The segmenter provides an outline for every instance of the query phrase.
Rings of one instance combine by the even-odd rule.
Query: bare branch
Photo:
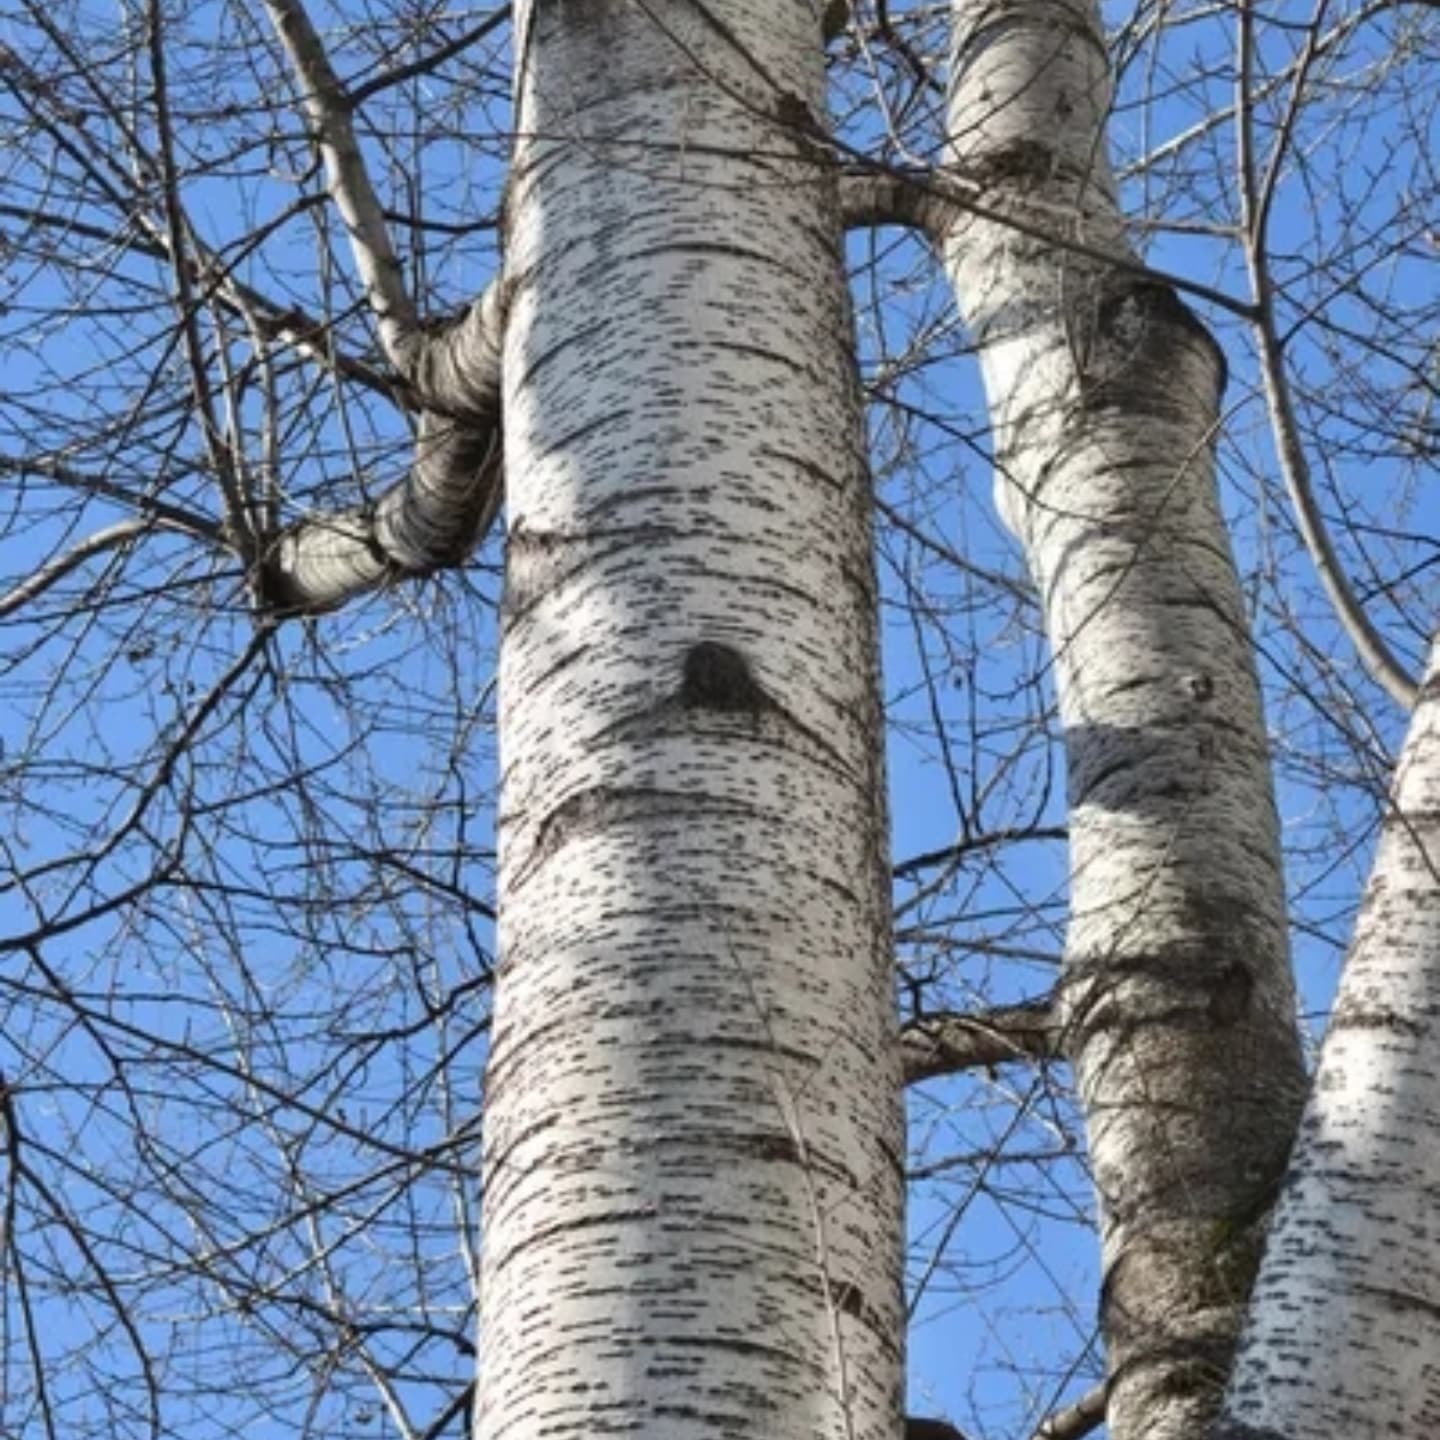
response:
[[[1057,206],[1027,195],[1022,203],[1012,196],[995,203],[987,197],[989,186],[983,175],[967,175],[962,166],[952,166],[943,173],[923,167],[905,169],[864,164],[844,173],[840,181],[842,216],[850,229],[879,224],[911,225],[938,244],[963,216],[999,224],[1061,251],[1102,264],[1115,271],[1173,288],[1250,321],[1255,318],[1253,303],[1188,277],[1148,265],[1130,253],[1086,242],[1074,233],[1075,207]]]
[[[492,284],[458,321],[423,334],[419,344],[407,344],[410,380],[416,396],[429,407],[420,417],[414,460],[406,477],[375,501],[305,518],[280,532],[269,547],[262,580],[265,602],[282,614],[317,613],[333,609],[377,585],[427,574],[459,563],[481,543],[498,510],[503,494],[503,465],[500,447],[500,342],[503,331],[505,290],[499,282]]]
[[[212,519],[144,493],[137,493],[106,477],[81,471],[48,457],[17,457],[0,454],[0,475],[36,475],[73,489],[102,496],[142,515],[151,516],[173,529],[217,544],[224,540],[222,527]]]
[[[1105,1390],[1104,1385],[1096,1387],[1076,1402],[1055,1412],[1045,1419],[1034,1432],[1031,1440],[1081,1440],[1103,1423],[1105,1412]],[[946,1421],[929,1418],[906,1417],[904,1440],[968,1440],[963,1431]]]
[[[385,71],[352,88],[349,93],[349,104],[352,111],[377,94],[413,78],[429,74],[510,20],[512,7],[504,4],[475,25],[433,51],[410,62]]]
[[[1275,316],[1275,289],[1268,258],[1268,219],[1282,158],[1293,130],[1309,69],[1317,52],[1319,33],[1314,27],[1297,67],[1290,102],[1262,180],[1254,148],[1254,102],[1251,86],[1253,63],[1253,18],[1248,6],[1239,8],[1239,67],[1237,77],[1237,159],[1246,260],[1254,301],[1251,319],[1256,332],[1262,376],[1281,472],[1294,510],[1297,527],[1329,599],[1369,674],[1403,709],[1412,710],[1419,695],[1419,685],[1369,618],[1348,580],[1316,499],[1309,463],[1303,446]]]
[[[91,557],[127,545],[154,529],[153,522],[132,519],[96,532],[64,553],[52,559],[0,597],[0,618],[9,616],[39,596]]]
[[[332,196],[346,224],[354,254],[386,352],[426,410],[421,416],[413,465],[406,478],[378,501],[308,520],[270,540],[263,567],[263,599],[282,613],[311,613],[331,609],[384,581],[425,574],[460,561],[479,543],[498,509],[503,484],[499,442],[499,353],[504,311],[504,288],[494,283],[459,321],[425,331],[407,290],[352,127],[354,101],[338,78],[301,0],[267,0],[267,9],[305,92],[304,107],[317,134]]]
[[[363,281],[387,356],[402,370],[404,350],[419,321],[383,218],[383,209],[372,187],[351,120],[353,103],[330,63],[323,44],[301,0],[266,0],[266,7],[303,89],[303,105],[316,134],[332,195],[347,227],[355,263]]]
[[[1104,1422],[1106,1411],[1106,1387],[1100,1384],[1074,1403],[1051,1414],[1035,1431],[1033,1440],[1079,1440],[1096,1429]]]
[[[165,241],[173,262],[175,300],[193,399],[202,424],[207,449],[224,499],[228,532],[248,565],[254,558],[255,540],[249,499],[237,459],[218,422],[200,333],[186,238],[189,227],[180,196],[169,102],[162,6],[152,0],[147,10],[147,40],[154,97]]]
[[[925,1016],[908,1024],[902,1031],[902,1060],[905,1083],[911,1084],[940,1075],[1019,1060],[1042,1061],[1061,1058],[1062,1028],[1052,996],[974,1014],[942,1013]]]
[[[886,225],[909,226],[934,237],[943,229],[951,204],[933,185],[918,183],[909,175],[893,170],[867,168],[843,172],[839,183],[843,222],[847,228]]]

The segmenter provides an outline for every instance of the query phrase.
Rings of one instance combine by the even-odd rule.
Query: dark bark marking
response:
[[[1103,359],[1099,372],[1081,376],[1086,409],[1118,408],[1138,413],[1169,413],[1178,403],[1169,393],[1177,351],[1197,343],[1209,352],[1216,376],[1215,406],[1220,406],[1228,381],[1228,365],[1223,351],[1208,328],[1170,286],[1151,280],[1116,276],[1104,288],[1096,303],[1092,355]],[[1188,396],[1180,404],[1188,412]]]
[[[830,490],[843,490],[846,483],[829,470],[813,461],[768,444],[756,446],[756,456],[775,460],[797,471],[808,479],[813,479]]]
[[[580,327],[562,336],[553,343],[528,359],[516,383],[516,391],[522,391],[531,385],[537,375],[550,363],[565,355],[566,351],[577,345],[585,345],[604,333],[608,326],[608,320],[602,320]]]
[[[1006,187],[1020,182],[1045,183],[1057,177],[1060,169],[1055,152],[1047,143],[1028,139],[1018,139],[1008,144],[988,151],[983,155],[967,161],[963,168],[964,177],[984,188]]]
[[[534,453],[535,460],[542,460],[552,455],[572,450],[578,446],[580,441],[621,421],[629,418],[630,412],[624,408],[591,419],[573,430],[556,438],[542,449],[537,447]]]
[[[576,1219],[568,1219],[543,1227],[538,1227],[519,1237],[506,1253],[495,1260],[496,1273],[502,1271],[528,1251],[538,1246],[549,1245],[558,1236],[628,1224],[643,1224],[654,1220],[659,1212],[653,1205],[586,1215]]]
[[[540,820],[530,853],[514,877],[513,888],[523,887],[537,868],[577,836],[630,820],[666,817],[692,823],[697,815],[729,814],[751,819],[759,813],[754,806],[697,793],[668,791],[656,788],[597,785],[571,795],[554,807]]]
[[[1363,1293],[1381,1297],[1393,1308],[1402,1312],[1416,1312],[1431,1319],[1440,1314],[1440,1305],[1424,1296],[1413,1292],[1399,1290],[1393,1287],[1369,1285],[1362,1283],[1355,1287]]]
[[[1218,1026],[1231,1026],[1242,1020],[1248,1011],[1254,984],[1253,974],[1242,962],[1231,960],[1218,966],[1210,978],[1210,992],[1208,1004],[1209,1017]]]
[[[504,618],[512,622],[530,610],[536,603],[559,590],[578,574],[584,574],[595,560],[624,547],[668,540],[675,532],[668,527],[654,524],[602,527],[595,524],[583,530],[548,530],[526,527],[522,517],[511,526],[506,542],[505,575],[501,607]]]
[[[1237,917],[1229,903],[1208,906],[1200,897],[1190,897],[1195,937],[1150,952],[1124,956],[1070,957],[1063,983],[1069,1004],[1064,1046],[1070,1054],[1101,1032],[1134,1036],[1159,1026],[1206,1031],[1234,1027],[1250,1013],[1254,978],[1248,966],[1237,958],[1215,962],[1214,952],[1237,943]],[[1115,993],[1123,988],[1126,996],[1122,1004],[1114,1004]]]
[[[753,677],[748,662],[738,650],[719,642],[701,641],[692,647],[685,656],[679,699],[684,708],[759,715],[772,708],[774,704]]]
[[[1332,1020],[1332,1028],[1336,1030],[1355,1030],[1386,1031],[1418,1038],[1425,1038],[1428,1028],[1425,1024],[1396,1011],[1379,1008],[1362,1008],[1358,1007],[1338,1009]]]

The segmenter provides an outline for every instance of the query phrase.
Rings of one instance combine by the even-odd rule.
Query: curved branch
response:
[[[424,327],[407,289],[351,123],[355,102],[338,77],[301,0],[266,0],[266,7],[302,87],[304,108],[317,135],[330,193],[345,222],[353,254],[386,353],[422,409],[410,473],[378,500],[302,521],[268,538],[258,580],[261,601],[280,614],[315,613],[333,609],[376,585],[457,564],[479,544],[498,509],[503,486],[499,434],[499,361],[505,304],[504,287],[493,283],[459,320]]]
[[[892,169],[865,168],[844,171],[840,176],[839,189],[843,224],[849,229],[883,225],[903,226],[917,229],[933,239],[944,232],[955,203],[940,191],[933,178]]]
[[[268,547],[260,580],[261,600],[280,615],[315,614],[334,609],[381,584],[423,576],[462,562],[485,538],[503,497],[503,464],[500,445],[500,350],[506,299],[504,284],[495,281],[459,320],[405,339],[400,352],[410,387],[423,405],[410,473],[379,498],[335,512],[307,516],[277,533]]]
[[[1032,1440],[1080,1440],[1097,1428],[1104,1421],[1106,1404],[1104,1385],[1096,1387],[1074,1403],[1050,1414],[1035,1430]],[[964,1433],[948,1422],[929,1418],[905,1417],[904,1440],[968,1440]]]
[[[839,184],[843,222],[849,228],[886,224],[914,226],[939,247],[956,226],[967,218],[1000,225],[1012,232],[1114,271],[1188,294],[1249,321],[1255,320],[1256,307],[1249,301],[1186,276],[1151,266],[1127,251],[1088,242],[1078,231],[1075,220],[1085,218],[1073,203],[1055,204],[1033,194],[985,197],[1005,175],[987,174],[983,166],[958,163],[941,172],[928,167],[898,168],[861,163],[841,173]]]
[[[126,545],[154,529],[152,521],[132,520],[119,523],[96,532],[67,551],[43,565],[0,597],[0,618],[7,617],[41,595],[52,586],[93,556]]]
[[[1370,676],[1404,709],[1413,710],[1419,696],[1419,684],[1374,625],[1347,579],[1315,497],[1310,468],[1300,438],[1289,382],[1284,370],[1282,345],[1275,331],[1273,311],[1267,298],[1262,304],[1262,314],[1255,320],[1261,369],[1280,468],[1294,511],[1298,530],[1335,612]]]
[[[1052,1413],[1035,1431],[1033,1440],[1079,1440],[1099,1427],[1105,1420],[1107,1399],[1105,1385],[1098,1385],[1074,1403]]]
[[[1318,32],[1313,30],[1298,64],[1290,101],[1263,178],[1259,176],[1254,144],[1254,99],[1251,87],[1253,52],[1252,16],[1244,6],[1239,13],[1239,69],[1237,77],[1237,142],[1244,249],[1254,302],[1252,315],[1269,415],[1282,475],[1294,510],[1298,530],[1334,609],[1369,674],[1407,711],[1415,707],[1420,687],[1370,619],[1346,577],[1315,496],[1309,464],[1303,446],[1275,318],[1274,285],[1265,256],[1268,221],[1281,161],[1290,138],[1307,74],[1317,52]]]

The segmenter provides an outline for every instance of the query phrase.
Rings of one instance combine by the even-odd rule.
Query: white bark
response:
[[[504,318],[504,288],[493,283],[463,316],[447,324],[414,333],[399,352],[411,401],[421,408],[410,472],[375,499],[339,511],[310,514],[283,529],[269,544],[261,583],[267,606],[281,613],[315,613],[332,609],[381,584],[421,576],[461,562],[482,542],[498,510],[504,487],[500,429],[500,347]]]
[[[1242,598],[1214,486],[1212,448],[1225,367],[1213,340],[1171,290],[1133,272],[1103,139],[1110,98],[1107,50],[1090,0],[957,1],[950,120],[953,168],[980,193],[984,213],[960,214],[941,246],[964,318],[978,343],[994,426],[998,507],[1024,547],[1045,609],[1067,746],[1071,808],[1071,913],[1064,988],[1065,1045],[1077,1068],[1100,1203],[1104,1270],[1101,1311],[1110,1375],[1107,1427],[1115,1440],[1203,1436],[1219,1397],[1258,1251],[1259,1224],[1276,1192],[1303,1091],[1266,739]],[[1024,221],[1025,231],[1007,227],[996,210]]]
[[[350,236],[351,249],[387,355],[396,364],[419,319],[408,289],[353,129],[350,100],[330,61],[302,0],[264,0],[270,17],[302,89],[302,102],[327,175],[328,189]]]
[[[1219,1440],[1304,1440],[1321,1435],[1422,1437],[1440,1433],[1440,1117],[1440,644],[1437,639],[1397,770],[1388,814],[1280,1205],[1276,1211],[1218,1434]]]
[[[806,118],[824,115],[820,8],[765,0],[533,2],[516,7],[520,118],[506,246],[512,309],[503,359],[510,524],[501,669],[500,966],[486,1104],[482,1352],[476,1418],[484,1440],[621,1432],[663,1440],[763,1433],[770,1440],[897,1437],[901,1424],[899,1048],[893,1006],[868,489],[833,175],[813,159]]]

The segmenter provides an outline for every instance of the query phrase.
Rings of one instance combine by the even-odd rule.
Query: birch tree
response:
[[[756,0],[652,9],[622,3],[576,8],[539,2],[516,10],[519,137],[508,198],[505,444],[511,474],[501,670],[500,973],[488,1071],[478,1434],[589,1434],[600,1428],[655,1435],[889,1436],[900,1414],[900,1082],[890,958],[868,487],[842,265],[836,177],[811,156],[825,101],[819,15]]]
[[[4,965],[0,965],[0,1430],[9,1435],[531,1435],[607,1428],[683,1434],[1194,1437],[1241,1436],[1423,1427],[1436,1402],[1424,1313],[1429,1173],[1408,1142],[1426,1121],[1434,683],[1417,677],[1434,625],[1434,7],[1326,0],[1298,18],[1237,6],[1102,13],[1087,0],[830,5],[752,0],[534,0],[512,8],[19,4],[0,33],[4,154],[0,417]],[[1347,976],[1286,1176],[1305,1094],[1291,946],[1308,1026],[1347,947]],[[1236,1365],[1230,1361],[1276,1193],[1284,1194]],[[898,1272],[902,1181],[911,1209],[903,1280]],[[1352,944],[1350,914],[1384,828]]]
[[[1286,933],[1282,864],[1259,688],[1239,581],[1213,483],[1213,455],[1226,367],[1213,339],[1173,288],[1142,269],[1128,244],[1106,153],[1109,59],[1091,5],[1063,3],[1009,6],[1005,12],[957,3],[948,119],[961,198],[938,237],[961,313],[977,343],[994,420],[997,506],[1022,543],[1044,607],[1067,750],[1071,885],[1061,1022],[1085,1109],[1104,1253],[1100,1316],[1110,1378],[1107,1420],[1112,1436],[1197,1437],[1213,1409],[1304,1090]]]

